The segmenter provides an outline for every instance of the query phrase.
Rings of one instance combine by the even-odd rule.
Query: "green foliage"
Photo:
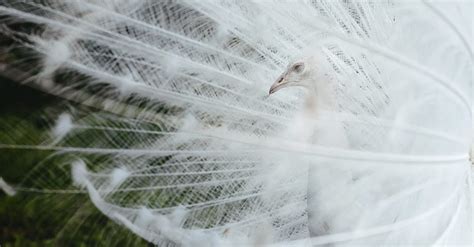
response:
[[[21,191],[12,198],[0,192],[0,246],[127,246],[149,246],[147,242],[137,237],[127,229],[110,220],[95,208],[86,193],[49,193],[34,191]],[[42,93],[0,77],[0,142],[4,144],[32,145],[40,143],[49,133],[51,123],[43,116],[54,116],[64,110],[68,102]],[[33,188],[37,185],[44,185],[46,180],[53,178],[57,187],[63,187],[67,189],[73,189],[69,176],[59,176],[66,171],[70,172],[69,168],[65,168],[61,165],[68,159],[67,155],[53,155],[52,151],[8,148],[0,148],[0,176],[12,184]],[[46,165],[56,168],[48,170],[47,175],[36,167]],[[33,184],[25,184],[26,177],[28,181]]]

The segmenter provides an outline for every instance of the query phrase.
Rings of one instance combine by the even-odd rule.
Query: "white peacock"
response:
[[[75,0],[27,1],[17,0],[0,3],[0,12],[5,22],[0,31],[41,55],[41,70],[29,81],[47,92],[112,113],[96,113],[80,119],[72,113],[63,113],[57,122],[52,139],[34,143],[3,143],[0,149],[54,150],[73,157],[62,169],[62,176],[72,176],[74,188],[57,186],[49,177],[29,176],[32,186],[0,184],[5,191],[27,193],[31,191],[86,193],[101,212],[149,242],[162,246],[259,246],[264,244],[304,246],[331,245],[351,246],[424,245],[473,245],[473,221],[471,171],[468,153],[472,136],[472,2],[339,1],[177,1]],[[38,24],[44,31],[29,33],[17,31],[6,25],[20,20]],[[90,129],[105,134],[96,138],[79,138]],[[64,72],[81,74],[69,80],[59,80]],[[39,164],[38,171],[50,171],[47,160]],[[71,145],[70,135],[80,139]]]

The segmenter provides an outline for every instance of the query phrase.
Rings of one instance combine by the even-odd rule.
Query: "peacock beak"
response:
[[[269,95],[274,93],[281,89],[282,88],[286,87],[288,85],[288,81],[286,79],[286,74],[284,74],[280,76],[270,88],[269,93]]]

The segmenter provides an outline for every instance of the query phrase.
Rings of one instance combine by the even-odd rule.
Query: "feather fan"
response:
[[[0,185],[7,194],[47,193],[86,194],[100,212],[132,233],[158,246],[304,246],[473,245],[473,218],[471,165],[468,154],[472,143],[472,112],[473,2],[316,0],[306,1],[269,1],[37,0],[4,0],[0,5],[0,33],[28,52],[22,59],[8,65],[29,74],[24,83],[76,103],[51,118],[49,135],[21,139],[1,138],[0,150],[53,151],[17,183],[0,180]],[[274,81],[288,80],[303,71],[295,86],[268,93]],[[15,28],[18,23],[33,25],[33,32]],[[6,126],[13,136],[22,126]]]

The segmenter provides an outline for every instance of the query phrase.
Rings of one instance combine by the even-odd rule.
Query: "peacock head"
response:
[[[271,87],[268,94],[272,94],[283,88],[298,86],[307,88],[311,87],[310,79],[312,78],[310,64],[310,59],[303,59],[290,64],[287,68],[277,79]]]

